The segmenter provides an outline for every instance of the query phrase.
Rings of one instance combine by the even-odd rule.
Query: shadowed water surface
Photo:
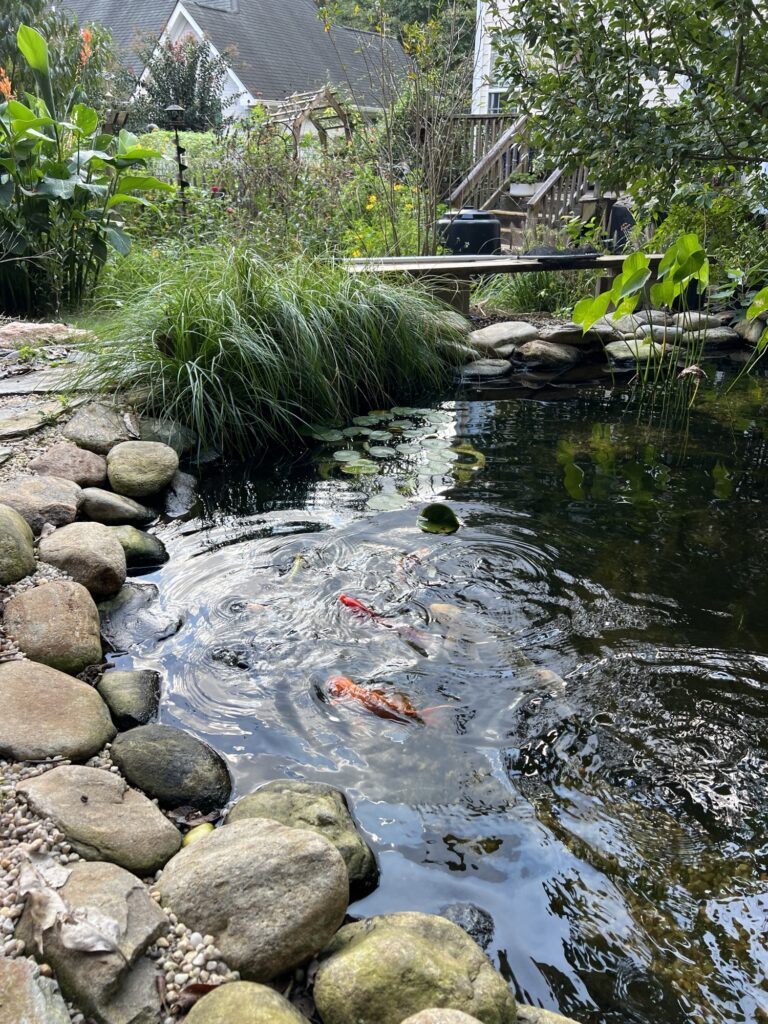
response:
[[[319,780],[343,787],[382,866],[381,887],[352,910],[360,915],[410,909],[438,912],[450,902],[472,902],[492,914],[496,929],[489,953],[523,999],[572,1015],[585,1024],[767,1022],[768,846],[766,842],[768,715],[768,574],[763,503],[768,482],[764,388],[760,382],[742,386],[728,397],[703,394],[686,429],[660,409],[638,424],[636,405],[623,392],[581,391],[569,401],[525,402],[503,395],[474,401],[471,395],[428,409],[367,418],[302,462],[208,472],[198,517],[166,524],[159,531],[172,553],[171,563],[153,575],[166,609],[179,611],[185,624],[139,661],[161,669],[167,682],[161,717],[206,738],[229,759],[239,795],[274,777]],[[327,699],[327,680],[337,674],[407,696],[417,709],[440,706],[419,721],[385,721],[361,706]],[[427,535],[416,527],[416,510],[438,494],[451,503],[465,525],[453,536]],[[383,623],[354,615],[337,600],[345,592],[381,612]],[[378,447],[377,468],[346,472],[352,448],[367,462]]]

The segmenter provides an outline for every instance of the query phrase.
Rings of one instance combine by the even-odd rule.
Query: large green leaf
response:
[[[746,318],[751,321],[764,313],[768,311],[768,287],[765,287],[756,294],[746,313]]]
[[[605,292],[593,298],[589,296],[579,301],[573,310],[573,320],[581,325],[585,333],[598,320],[606,314],[612,298],[610,292]]]
[[[126,233],[116,226],[111,225],[105,228],[105,237],[108,243],[121,255],[126,255],[130,252],[131,244],[130,238]]]
[[[152,209],[157,211],[157,206],[147,199],[139,196],[118,194],[113,196],[107,201],[106,206],[107,210],[111,209],[120,204],[138,204]]]
[[[37,192],[38,195],[64,200],[68,200],[73,197],[76,188],[80,183],[79,177],[75,177],[65,180],[53,177],[44,177],[38,185]]]
[[[170,191],[174,191],[175,186],[150,175],[126,175],[120,178],[117,188],[118,193],[126,193],[136,191],[151,191],[155,190]]]
[[[99,117],[97,111],[90,107],[82,103],[78,103],[73,107],[70,115],[77,131],[83,136],[90,136],[97,130],[99,123]]]
[[[17,30],[17,46],[31,69],[39,74],[49,76],[49,59],[47,42],[42,35],[33,28],[22,24]]]

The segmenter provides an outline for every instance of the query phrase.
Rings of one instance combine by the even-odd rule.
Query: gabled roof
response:
[[[407,58],[396,39],[383,39],[377,34],[336,27],[326,33],[313,0],[204,0],[197,2],[180,0],[184,8],[219,52],[230,51],[235,72],[254,97],[274,102],[295,93],[318,89],[328,84],[349,95],[362,107],[380,107],[391,98],[407,67]],[[100,22],[111,29],[117,45],[124,51],[135,52],[137,41],[150,34],[159,37],[177,6],[176,0],[65,0],[82,22]]]

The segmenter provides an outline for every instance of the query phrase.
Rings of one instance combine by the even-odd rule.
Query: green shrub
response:
[[[136,138],[123,130],[117,138],[99,133],[99,113],[79,102],[58,113],[46,41],[32,28],[20,26],[17,42],[35,78],[39,96],[29,97],[27,104],[11,98],[0,105],[0,309],[6,313],[36,315],[46,310],[79,305],[96,284],[110,247],[123,254],[131,248],[120,211],[125,204],[150,204],[134,192],[173,188],[143,173],[147,160],[157,155],[139,146]]]
[[[543,271],[534,273],[492,275],[483,279],[473,290],[472,302],[485,312],[513,313],[542,312],[569,316],[573,307],[586,291],[594,285],[595,272],[583,271]]]
[[[333,264],[301,258],[279,266],[245,250],[233,254],[214,248],[190,250],[185,258],[161,263],[160,278],[141,296],[130,292],[124,309],[103,324],[101,341],[87,346],[78,384],[132,394],[150,413],[170,415],[197,431],[203,443],[244,454],[267,444],[291,442],[310,424],[344,422],[358,410],[407,400],[444,384],[461,358],[457,345],[466,332],[465,320],[414,287],[397,286],[369,276],[354,276]]]

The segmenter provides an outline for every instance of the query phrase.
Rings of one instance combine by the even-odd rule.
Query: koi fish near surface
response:
[[[450,705],[443,705],[418,711],[406,696],[397,693],[387,694],[381,689],[369,689],[355,683],[346,676],[333,676],[328,682],[327,691],[330,697],[348,699],[359,703],[379,717],[397,721],[410,719],[425,725],[424,716],[433,711]]]
[[[339,595],[339,602],[356,614],[362,617],[367,617],[388,627],[389,624],[385,623],[381,615],[357,599],[344,594]]]

